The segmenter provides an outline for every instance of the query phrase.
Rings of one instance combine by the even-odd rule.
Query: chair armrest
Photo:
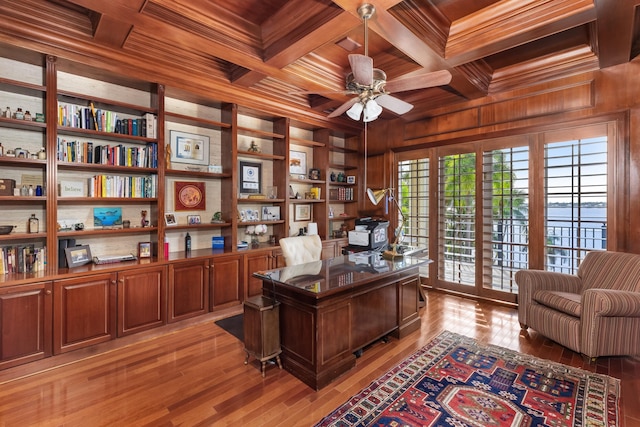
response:
[[[519,290],[524,289],[529,291],[531,295],[536,291],[541,290],[548,290],[575,293],[580,293],[582,286],[582,279],[575,275],[552,272],[541,270],[519,270],[515,276],[515,280],[518,285]]]
[[[587,312],[597,316],[608,317],[640,317],[640,293],[636,292],[606,289],[592,289],[585,290],[583,295],[582,304],[583,315]]]

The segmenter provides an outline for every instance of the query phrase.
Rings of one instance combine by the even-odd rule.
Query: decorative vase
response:
[[[259,242],[258,237],[257,235],[252,235],[251,240],[251,244],[252,248],[257,248],[259,246]]]

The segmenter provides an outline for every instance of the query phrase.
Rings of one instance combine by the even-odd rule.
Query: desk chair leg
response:
[[[281,370],[283,369],[281,361],[279,354],[277,357],[276,355],[276,361],[279,368]]]
[[[250,353],[246,352],[246,356],[244,361],[244,365],[247,365],[248,363],[249,358],[249,354]]]

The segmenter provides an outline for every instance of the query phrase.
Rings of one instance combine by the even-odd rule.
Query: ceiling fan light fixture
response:
[[[369,122],[377,119],[384,109],[380,106],[375,100],[371,99],[366,102],[363,113],[364,111],[363,122]]]
[[[359,121],[364,108],[362,102],[356,102],[352,107],[347,110],[347,115],[352,119],[356,121]]]

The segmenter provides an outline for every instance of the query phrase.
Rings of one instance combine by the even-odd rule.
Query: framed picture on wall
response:
[[[261,180],[262,164],[244,161],[240,161],[240,193],[261,193]]]
[[[174,198],[175,202],[175,207],[176,211],[195,210],[206,210],[206,197],[205,182],[176,181],[174,184],[175,188]]]
[[[311,218],[311,205],[307,204],[299,204],[295,206],[294,215],[294,221],[309,221]]]
[[[299,151],[290,151],[290,158],[289,162],[290,168],[290,174],[306,175],[307,170],[306,167],[306,153]]]
[[[193,134],[171,130],[170,133],[171,162],[184,163],[209,166],[209,148],[210,140],[208,136]]]

